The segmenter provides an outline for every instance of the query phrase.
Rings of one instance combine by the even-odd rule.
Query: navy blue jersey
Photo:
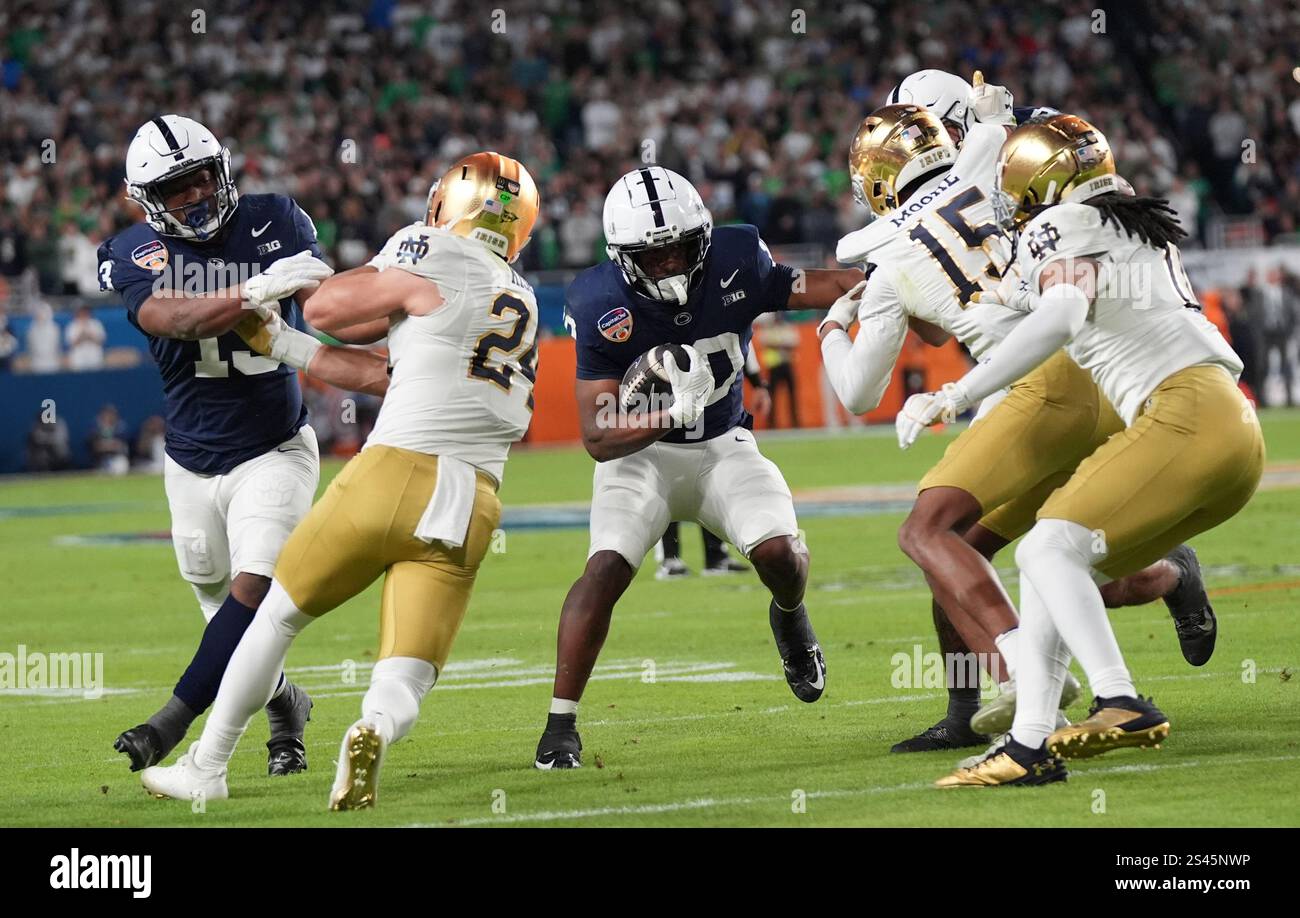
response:
[[[776,263],[753,225],[737,225],[714,228],[702,280],[693,290],[685,307],[650,299],[631,289],[617,265],[609,261],[580,273],[566,290],[565,323],[576,340],[578,379],[620,379],[639,354],[664,343],[690,344],[710,361],[716,387],[703,417],[703,436],[687,437],[685,429],[672,430],[662,441],[676,443],[714,438],[737,426],[752,427],[752,417],[744,410],[742,376],[752,334],[752,323],[759,314],[786,309],[794,281],[794,270]]]
[[[307,419],[295,370],[252,352],[233,331],[212,339],[186,340],[157,337],[141,330],[136,313],[158,285],[159,289],[183,289],[192,295],[237,285],[281,258],[309,249],[320,256],[313,224],[293,199],[279,194],[244,195],[217,240],[202,245],[161,235],[142,222],[102,243],[98,253],[101,289],[119,292],[131,322],[145,335],[165,386],[166,453],[187,470],[204,474],[224,474],[243,462],[263,454],[295,434]],[[281,301],[281,315],[294,328],[303,328],[301,310],[291,298]]]

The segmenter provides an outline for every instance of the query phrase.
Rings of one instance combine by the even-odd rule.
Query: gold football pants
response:
[[[1157,560],[1179,544],[1222,523],[1242,509],[1254,493],[1262,474],[1266,450],[1256,414],[1230,376],[1218,366],[1194,366],[1172,374],[1153,391],[1138,419],[1082,462],[1072,477],[1049,497],[1037,514],[1039,518],[1068,520],[1093,530],[1104,543],[1107,556],[1096,568],[1113,579],[1132,573]]]
[[[1090,375],[1061,350],[1013,385],[1009,394],[986,415],[962,432],[920,483],[918,491],[941,486],[960,488],[977,499],[984,514],[980,524],[1011,542],[1029,530],[1046,498],[1066,481],[1082,461],[1125,426],[1107,399],[1099,390]]]
[[[384,574],[381,606],[379,659],[406,655],[429,661],[441,672],[465,614],[478,569],[498,525],[501,509],[492,478],[482,471],[477,473],[477,490],[465,545],[455,549],[417,539],[413,533],[431,498],[437,478],[438,457],[388,446],[371,446],[351,459],[286,542],[274,574],[298,608],[311,616],[321,616],[356,595]]]

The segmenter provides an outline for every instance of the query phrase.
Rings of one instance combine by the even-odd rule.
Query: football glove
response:
[[[926,427],[938,422],[951,423],[961,413],[970,407],[970,401],[959,382],[945,384],[939,392],[915,394],[908,398],[896,419],[896,431],[900,449],[906,450],[912,445]]]
[[[244,282],[243,289],[245,308],[252,309],[270,306],[306,287],[313,289],[335,272],[326,263],[314,256],[310,250],[304,250],[296,255],[278,260],[270,265],[266,270]]]
[[[299,370],[306,370],[314,357],[323,345],[313,336],[293,328],[285,323],[277,311],[264,307],[259,307],[242,319],[234,328],[235,332],[256,352]]]
[[[867,283],[865,278],[834,301],[831,305],[825,317],[819,324],[817,328],[817,333],[820,338],[827,323],[833,322],[838,323],[846,332],[857,318],[862,293]]]
[[[674,396],[674,404],[667,410],[674,424],[685,427],[693,425],[703,413],[714,388],[713,374],[708,362],[691,346],[685,344],[684,349],[690,357],[689,369],[680,369],[672,352],[665,353],[663,367]]]
[[[1004,86],[985,83],[981,71],[976,70],[973,75],[970,107],[976,119],[982,123],[1015,127],[1016,123],[1013,110],[1014,102],[1013,94]]]

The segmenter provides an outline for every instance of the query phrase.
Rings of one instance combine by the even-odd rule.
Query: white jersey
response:
[[[1132,424],[1150,393],[1173,373],[1194,365],[1220,365],[1235,379],[1241,375],[1243,364],[1215,326],[1198,311],[1196,297],[1184,270],[1178,248],[1172,244],[1158,249],[1128,234],[1113,222],[1103,223],[1100,209],[1086,204],[1062,203],[1041,212],[1026,225],[1018,241],[1018,260],[1030,290],[1037,290],[1045,268],[1064,259],[1091,257],[1100,263],[1097,294],[1085,326],[1067,347],[1068,354],[1087,370],[1127,424]]]
[[[435,282],[446,302],[425,316],[404,316],[391,322],[388,339],[391,382],[367,446],[382,444],[430,454],[456,457],[494,476],[500,482],[510,446],[522,438],[531,422],[536,361],[537,306],[532,288],[504,261],[481,243],[417,222],[393,234],[373,263],[385,270],[404,270]]]
[[[994,265],[987,248],[1004,239],[993,216],[991,200],[997,155],[1007,134],[1003,127],[976,123],[971,128],[951,169],[917,189],[903,206],[842,239],[837,248],[838,260],[875,266],[859,304],[859,332],[850,357],[853,367],[842,367],[842,356],[848,351],[847,337],[823,348],[828,374],[842,401],[854,411],[873,409],[883,394],[906,334],[908,317],[913,316],[940,327],[960,340],[978,360],[986,355],[1024,315],[998,306],[966,307],[976,292],[998,290],[1002,265]]]

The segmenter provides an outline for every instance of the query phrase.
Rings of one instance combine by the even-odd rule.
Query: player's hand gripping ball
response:
[[[691,355],[684,346],[673,344],[655,346],[639,356],[628,368],[621,383],[619,393],[621,410],[626,413],[651,411],[671,404],[669,397],[673,392],[672,384],[664,364],[665,356],[670,352],[678,368],[689,371],[692,364]]]

